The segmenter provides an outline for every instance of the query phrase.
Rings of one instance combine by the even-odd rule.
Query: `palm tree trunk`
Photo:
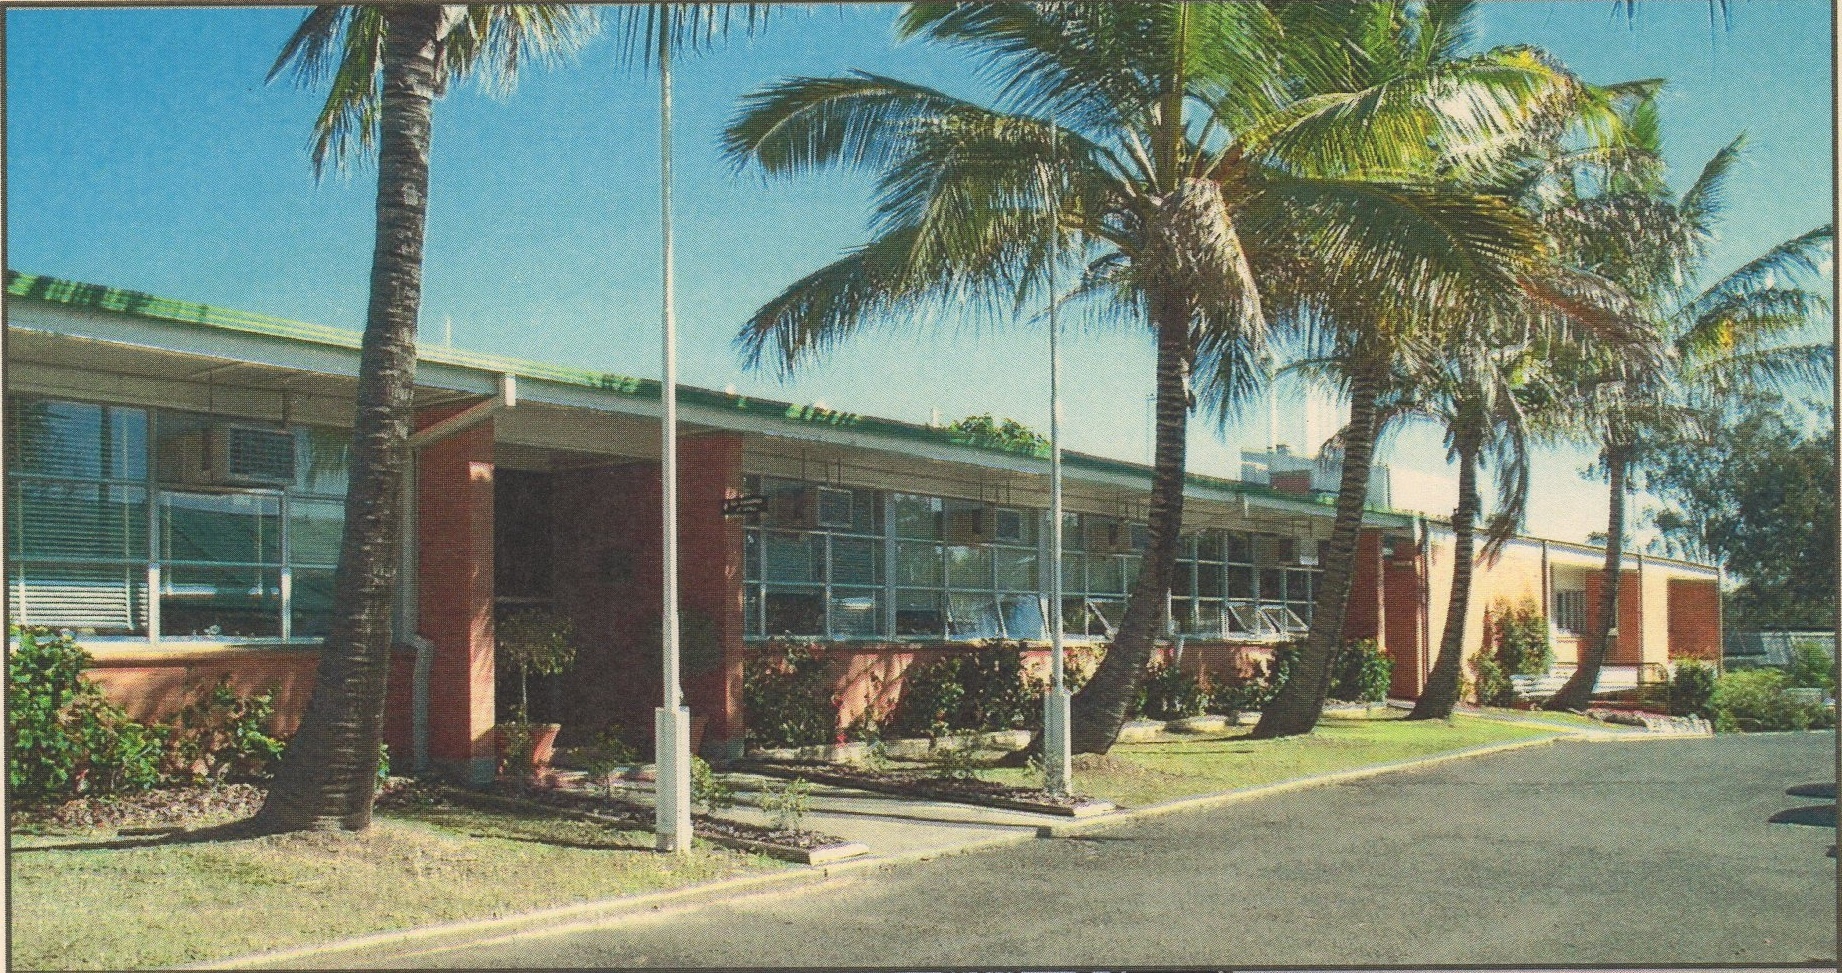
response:
[[[332,629],[324,642],[313,695],[253,826],[269,831],[368,827],[375,790],[391,644],[391,612],[397,579],[400,500],[411,420],[438,38],[442,7],[402,6],[386,10],[375,242],[366,327],[362,341],[356,415],[341,550],[335,580]]]
[[[1156,413],[1154,464],[1148,521],[1149,543],[1116,636],[1092,678],[1071,700],[1071,749],[1077,753],[1105,753],[1114,744],[1147,667],[1158,631],[1165,619],[1182,522],[1188,411],[1188,376],[1191,364],[1190,305],[1186,298],[1167,290],[1151,294],[1150,316],[1157,332]]]
[[[1463,645],[1475,564],[1475,524],[1482,507],[1477,490],[1478,442],[1467,435],[1458,443],[1459,495],[1453,518],[1454,548],[1454,572],[1450,588],[1449,603],[1439,652],[1425,688],[1408,719],[1445,719],[1451,715],[1462,683]]]
[[[1618,635],[1619,599],[1629,457],[1625,448],[1607,447],[1605,454],[1610,490],[1607,542],[1604,564],[1601,605],[1593,636],[1589,641],[1574,673],[1544,705],[1546,710],[1583,710],[1589,705],[1603,664],[1615,652]]]
[[[1377,427],[1381,366],[1364,362],[1353,371],[1350,384],[1351,412],[1344,448],[1340,486],[1331,538],[1306,640],[1292,668],[1291,678],[1265,709],[1251,736],[1260,739],[1305,734],[1316,728],[1328,690],[1331,665],[1341,644],[1348,598],[1353,580],[1356,547],[1361,529]]]

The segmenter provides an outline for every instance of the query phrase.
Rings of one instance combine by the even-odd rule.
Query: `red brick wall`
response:
[[[1382,589],[1379,579],[1381,564],[1381,537],[1378,531],[1367,529],[1359,534],[1355,557],[1355,568],[1345,615],[1344,636],[1346,640],[1382,638],[1382,619],[1385,614],[1382,601]]]
[[[656,464],[646,463],[557,474],[554,481],[554,581],[557,609],[573,619],[578,637],[578,661],[564,688],[565,733],[573,740],[599,731],[611,718],[636,737],[650,739],[654,711],[664,695],[658,651],[662,602],[662,535],[660,470]],[[694,721],[704,721],[704,747],[742,736],[742,532],[740,522],[722,518],[722,500],[741,491],[740,438],[726,435],[688,437],[679,444],[679,491],[680,607],[711,622],[722,645],[722,664],[702,674],[684,670],[683,689]]]
[[[1423,602],[1427,595],[1426,566],[1419,550],[1413,547],[1402,549],[1397,546],[1396,556],[1384,563],[1384,588],[1386,637],[1382,645],[1394,662],[1389,693],[1394,698],[1417,699],[1424,688],[1424,677],[1429,666],[1427,657],[1430,651],[1424,636],[1422,620]],[[1401,546],[1411,543],[1403,539]]]
[[[312,691],[319,655],[316,649],[224,649],[194,650],[163,648],[144,653],[121,654],[106,651],[94,653],[94,665],[87,675],[133,718],[144,723],[166,720],[229,675],[232,687],[240,694],[274,693],[276,714],[274,728],[281,736],[294,733]]]
[[[1604,661],[1609,664],[1633,664],[1641,662],[1643,619],[1641,584],[1637,572],[1628,570],[1620,573],[1618,636],[1614,650]],[[1586,576],[1586,633],[1598,632],[1603,605],[1604,571],[1594,571]],[[1583,641],[1590,638],[1590,634],[1583,637]]]
[[[467,764],[476,778],[494,764],[494,632],[493,609],[494,551],[493,423],[488,421],[422,448],[418,458],[418,631],[436,647],[430,674],[430,757],[436,761]],[[423,426],[442,417],[439,412],[420,417]]]
[[[1670,660],[1697,659],[1718,663],[1721,658],[1721,607],[1718,585],[1715,580],[1670,579],[1667,583],[1668,601],[1668,651]]]

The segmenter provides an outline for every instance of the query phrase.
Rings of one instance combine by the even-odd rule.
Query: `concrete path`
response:
[[[1121,826],[1084,836],[1021,842],[1009,848],[893,868],[845,870],[824,882],[623,917],[598,928],[483,935],[430,948],[405,943],[301,961],[295,965],[524,967],[951,966],[1644,964],[1649,965],[1834,962],[1836,893],[1832,830],[1766,823],[1771,815],[1797,803],[1784,789],[1832,775],[1834,734],[1786,734],[1603,743],[1569,741]],[[955,821],[938,825],[1005,830],[1011,823]]]

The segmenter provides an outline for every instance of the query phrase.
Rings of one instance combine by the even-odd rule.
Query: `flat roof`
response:
[[[872,437],[899,451],[952,449],[968,461],[1000,457],[1046,468],[1049,448],[996,444],[953,430],[821,407],[678,385],[679,403],[697,407],[697,420],[721,428],[823,438],[830,432]],[[5,292],[8,298],[166,323],[229,337],[247,335],[282,340],[297,346],[356,353],[363,337],[358,331],[179,300],[123,289],[7,270]],[[478,373],[482,388],[492,388],[497,375],[510,374],[527,381],[587,391],[593,399],[658,404],[660,381],[418,343],[418,362]],[[1189,473],[1186,488],[1259,500],[1264,504],[1327,517],[1334,514],[1334,496],[1302,496],[1243,481]],[[1135,477],[1150,483],[1150,466],[1063,449],[1066,472]],[[1415,514],[1369,507],[1369,522],[1381,526],[1406,526]],[[229,341],[217,357],[237,358]],[[7,326],[17,326],[9,312]]]

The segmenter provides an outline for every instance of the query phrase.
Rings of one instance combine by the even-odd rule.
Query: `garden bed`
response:
[[[904,796],[1079,818],[1114,810],[1113,803],[1084,795],[1055,795],[1038,788],[972,778],[938,776],[925,769],[897,769],[879,770],[836,764],[751,760],[740,768],[778,778],[800,778],[808,782]]]
[[[692,814],[694,836],[721,846],[763,854],[782,860],[811,865],[822,864],[867,854],[867,846],[825,833],[804,829],[781,829],[740,822],[705,814]],[[534,806],[565,817],[629,831],[648,831],[656,825],[654,809],[572,788],[541,788],[522,793],[487,793],[445,788],[441,796],[457,804],[494,809],[519,810]]]

